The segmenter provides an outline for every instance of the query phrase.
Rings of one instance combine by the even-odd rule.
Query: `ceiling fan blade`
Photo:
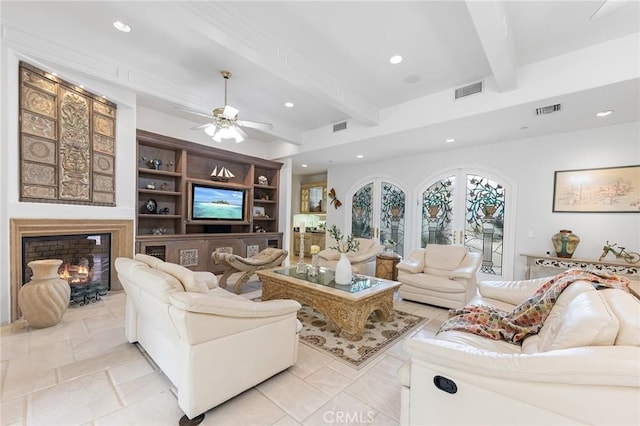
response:
[[[232,120],[236,118],[239,112],[239,110],[229,105],[225,105],[222,114],[225,118]]]
[[[191,130],[200,130],[205,128],[211,125],[211,123],[206,123],[204,124],[192,127]]]
[[[248,136],[239,126],[235,126],[236,131],[245,139],[249,138],[248,137]]]
[[[205,117],[212,119],[215,118],[210,114],[206,114],[201,112],[186,108],[177,106],[176,105],[175,109],[181,110],[181,111],[197,115]]]
[[[273,129],[273,125],[269,123],[265,123],[252,121],[240,120],[236,120],[236,124],[240,126],[245,127],[253,128],[261,130],[269,130]]]

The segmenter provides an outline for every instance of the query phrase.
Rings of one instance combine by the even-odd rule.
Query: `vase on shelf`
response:
[[[50,327],[60,322],[69,304],[70,298],[70,287],[67,281],[59,277],[58,270],[63,261],[58,259],[29,261],[28,266],[32,269],[33,275],[31,281],[20,288],[18,295],[18,302],[23,315],[31,327],[38,328]]]
[[[571,258],[575,251],[580,241],[580,239],[577,235],[573,234],[571,230],[560,230],[559,232],[553,235],[551,239],[556,253],[556,256],[562,258]]]
[[[336,284],[342,285],[346,285],[351,284],[352,280],[352,270],[351,265],[349,259],[345,253],[341,253],[340,258],[336,266],[335,273],[335,280]]]

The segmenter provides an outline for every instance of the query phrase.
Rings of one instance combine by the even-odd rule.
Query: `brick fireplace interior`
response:
[[[29,282],[32,276],[32,271],[28,264],[33,260],[54,259],[61,259],[62,263],[58,271],[60,278],[64,279],[69,283],[71,291],[71,305],[76,306],[97,301],[110,290],[111,238],[110,232],[100,234],[82,234],[28,237],[22,237],[22,257],[23,285]]]
[[[31,271],[26,264],[32,260],[47,259],[60,259],[64,261],[59,273],[70,282],[72,292],[72,302],[82,304],[96,299],[107,292],[123,290],[114,268],[116,257],[132,257],[134,245],[133,240],[133,220],[96,220],[80,219],[76,220],[24,219],[11,219],[10,241],[11,289],[11,322],[17,321],[21,315],[17,302],[17,294],[21,286],[30,281]]]

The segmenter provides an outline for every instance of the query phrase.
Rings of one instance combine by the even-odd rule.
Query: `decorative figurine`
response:
[[[261,185],[268,185],[268,181],[267,177],[263,176],[259,176],[258,179],[258,184]]]
[[[153,182],[146,184],[146,188],[150,190],[155,190],[156,188],[155,183]]]
[[[170,189],[170,185],[166,182],[163,182],[160,188],[162,190],[168,190]]]
[[[166,229],[164,228],[157,227],[152,229],[152,234],[155,235],[163,235],[166,231]]]
[[[146,212],[150,214],[156,214],[157,212],[157,204],[156,200],[152,199],[150,199],[145,203]]]
[[[152,169],[159,170],[159,167],[164,163],[159,159],[148,159],[145,157],[141,157],[142,161],[143,161],[147,162]]]
[[[159,214],[163,215],[167,215],[171,212],[169,212],[169,208],[167,207],[165,207],[159,210]]]

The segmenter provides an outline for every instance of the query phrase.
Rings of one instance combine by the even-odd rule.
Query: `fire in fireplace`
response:
[[[32,260],[49,259],[62,259],[63,262],[59,270],[59,277],[68,281],[71,289],[70,305],[82,305],[99,300],[101,296],[106,295],[110,288],[110,243],[111,234],[87,234],[33,237],[24,237],[22,242],[23,254],[23,285],[30,281],[32,272],[28,265]]]

